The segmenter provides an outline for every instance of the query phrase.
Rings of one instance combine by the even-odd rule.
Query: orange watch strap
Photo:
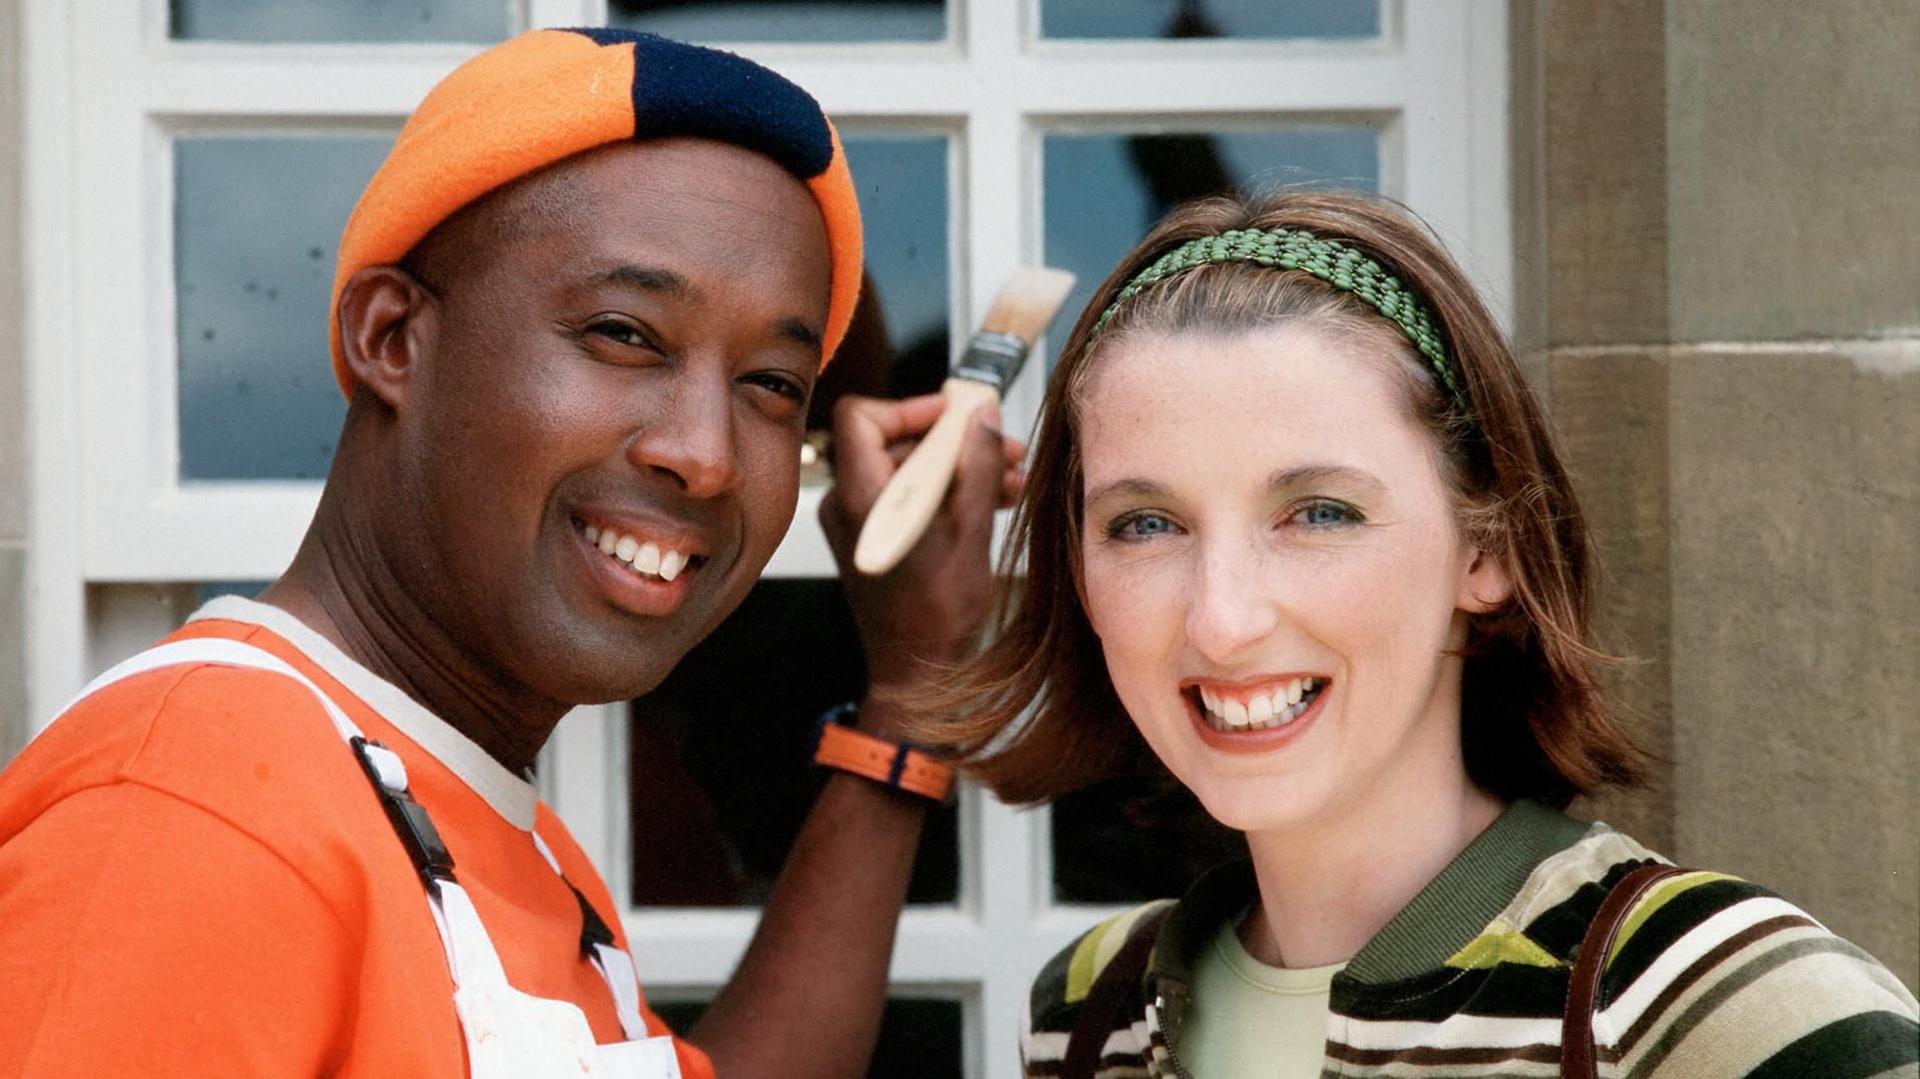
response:
[[[910,745],[888,741],[836,723],[823,725],[814,757],[814,763],[846,772],[938,802],[944,802],[952,787],[952,769]]]

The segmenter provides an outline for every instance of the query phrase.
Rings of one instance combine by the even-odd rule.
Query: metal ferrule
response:
[[[954,376],[983,382],[1002,392],[1020,372],[1029,350],[1027,343],[1017,336],[993,332],[981,331],[971,339],[966,351],[951,371]]]

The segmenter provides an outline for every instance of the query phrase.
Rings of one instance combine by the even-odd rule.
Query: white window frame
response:
[[[33,478],[28,700],[35,731],[94,669],[168,627],[189,594],[170,582],[272,578],[284,568],[317,503],[318,483],[177,485],[170,136],[177,131],[394,130],[430,85],[477,46],[240,45],[168,42],[159,0],[22,0],[26,96],[27,347]],[[807,86],[845,129],[941,133],[950,137],[950,241],[956,346],[1012,270],[1042,256],[1041,137],[1051,131],[1207,129],[1368,119],[1381,129],[1381,188],[1416,208],[1444,238],[1511,326],[1506,0],[1383,0],[1383,36],[1366,42],[1036,42],[1037,0],[949,0],[950,39],[942,43],[734,47]],[[960,799],[961,898],[954,907],[910,909],[902,918],[892,971],[895,991],[963,1000],[968,1076],[1015,1076],[1019,1022],[1034,967],[1108,910],[1053,903],[1047,813],[1018,814],[969,788]],[[542,788],[623,898],[631,871],[624,708],[589,708],[567,718],[545,754]],[[657,999],[708,992],[729,973],[753,928],[753,910],[626,910],[624,917],[648,991]],[[831,576],[834,567],[814,518],[820,492],[807,489],[769,576]],[[601,24],[604,0],[507,0],[524,26]],[[1031,424],[1042,388],[1036,362],[1008,394],[1010,423]],[[88,590],[96,584],[154,585],[151,603],[135,589]]]

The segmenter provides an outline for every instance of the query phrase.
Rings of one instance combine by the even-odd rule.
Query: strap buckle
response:
[[[424,807],[413,799],[408,788],[405,766],[398,755],[380,743],[355,735],[349,742],[410,858],[430,893],[437,892],[436,880],[454,881],[454,861]]]

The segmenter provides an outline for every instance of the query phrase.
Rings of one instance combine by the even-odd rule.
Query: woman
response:
[[[1025,558],[1025,584],[1006,603],[1000,635],[942,703],[939,737],[1007,800],[1038,803],[1155,758],[1221,822],[1246,834],[1251,862],[1212,872],[1176,904],[1153,904],[1095,927],[1046,967],[1036,984],[1024,1049],[1029,1075],[1132,1075],[1552,1075],[1577,1063],[1584,1034],[1562,1049],[1563,1023],[1590,1015],[1601,1075],[1881,1074],[1915,1064],[1916,1001],[1881,965],[1766,890],[1717,873],[1687,872],[1647,885],[1636,869],[1662,860],[1622,834],[1560,814],[1573,795],[1638,779],[1642,758],[1595,683],[1585,525],[1547,426],[1487,308],[1433,238],[1398,209],[1368,196],[1294,193],[1251,204],[1216,199],[1177,210],[1123,261],[1079,320],[1051,380],[1011,549]],[[1597,1004],[1571,998],[1583,939],[1595,925],[1616,935],[1583,949],[1601,982]]]

